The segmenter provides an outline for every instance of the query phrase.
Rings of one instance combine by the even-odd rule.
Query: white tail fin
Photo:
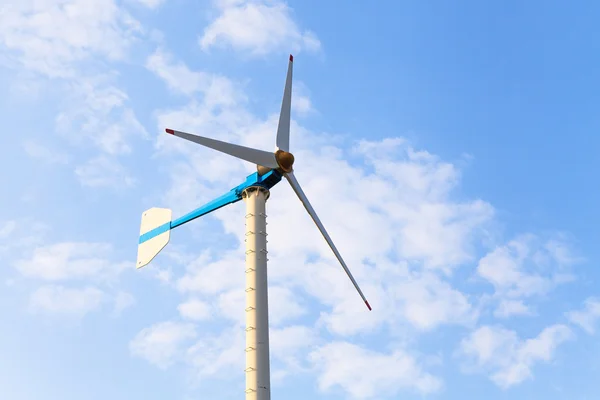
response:
[[[136,267],[140,268],[148,264],[168,243],[170,239],[170,235],[172,212],[170,209],[160,208],[151,208],[143,213],[141,224]]]

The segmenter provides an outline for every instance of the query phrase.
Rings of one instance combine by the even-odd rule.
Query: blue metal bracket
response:
[[[257,172],[248,176],[244,182],[223,195],[202,206],[195,210],[173,221],[168,222],[141,235],[139,239],[140,244],[171,229],[175,228],[218,209],[241,200],[243,191],[248,188],[254,186],[261,186],[267,189],[271,188],[281,181],[282,175],[276,170],[272,170],[261,176]]]

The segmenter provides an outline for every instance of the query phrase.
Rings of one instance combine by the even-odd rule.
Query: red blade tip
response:
[[[289,61],[292,62],[293,62],[293,55],[290,54]]]
[[[166,128],[168,129],[164,130],[167,131],[165,132],[172,135],[174,134],[174,130]]]
[[[370,312],[372,309],[371,307],[367,300],[365,300],[365,304],[366,304]]]

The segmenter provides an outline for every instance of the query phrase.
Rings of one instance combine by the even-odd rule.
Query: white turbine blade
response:
[[[370,311],[371,307],[361,290],[333,242],[304,193],[299,183],[292,172],[286,173],[284,175],[288,181],[320,231],[350,279],[354,286]]]
[[[171,134],[216,150],[261,166],[274,169],[279,167],[274,154],[266,151],[254,149],[217,140],[203,137],[180,131],[170,129],[166,129],[167,133]]]
[[[292,79],[293,67],[293,56],[290,55],[286,80],[279,121],[276,140],[276,145],[280,150],[289,151],[290,122],[291,116]]]

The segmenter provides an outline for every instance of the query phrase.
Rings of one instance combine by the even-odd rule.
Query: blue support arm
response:
[[[276,170],[272,170],[261,176],[257,173],[249,175],[244,182],[223,195],[219,197],[191,212],[173,221],[168,222],[141,235],[139,239],[140,244],[153,238],[167,231],[182,225],[218,209],[241,200],[243,191],[249,187],[254,186],[262,186],[269,189],[279,183],[282,177],[280,173]]]
[[[241,200],[241,193],[239,194],[233,190],[232,190],[193,211],[188,213],[181,217],[176,219],[170,223],[170,230],[184,224],[218,209]]]

